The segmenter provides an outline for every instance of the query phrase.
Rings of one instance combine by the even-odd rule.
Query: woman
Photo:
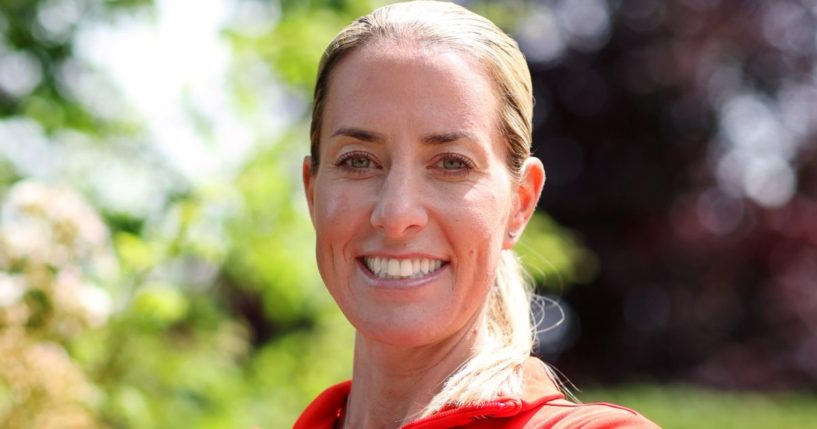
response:
[[[529,313],[531,295],[511,250],[535,209],[546,176],[540,160],[530,157],[532,98],[529,70],[515,42],[490,22],[458,6],[440,2],[417,1],[383,7],[349,25],[331,42],[321,61],[314,98],[310,156],[304,160],[303,177],[312,222],[316,230],[318,267],[327,288],[356,331],[352,381],[333,386],[317,398],[296,422],[295,429],[338,428],[569,428],[656,427],[633,411],[609,405],[577,405],[564,400],[545,363],[530,357],[533,337]]]

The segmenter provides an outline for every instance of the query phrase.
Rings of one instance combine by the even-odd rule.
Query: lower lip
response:
[[[449,264],[445,263],[437,270],[418,278],[390,279],[385,279],[377,276],[369,270],[361,260],[357,259],[358,268],[368,282],[374,286],[378,287],[399,289],[412,288],[416,288],[427,284],[437,279],[444,271],[448,269]]]

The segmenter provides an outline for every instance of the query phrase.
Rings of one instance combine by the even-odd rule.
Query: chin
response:
[[[369,317],[364,320],[352,320],[351,322],[358,334],[370,341],[374,341],[384,345],[405,348],[428,346],[439,343],[463,330],[466,324],[456,325],[449,319],[445,317],[430,317],[426,311],[418,313],[397,315],[393,314],[382,317]]]

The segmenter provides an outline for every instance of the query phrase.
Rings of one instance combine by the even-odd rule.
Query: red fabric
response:
[[[450,428],[473,429],[622,429],[660,429],[654,423],[632,410],[619,406],[605,403],[577,404],[567,401],[555,386],[538,360],[530,359],[525,365],[525,390],[521,399],[500,399],[476,406],[445,409],[431,416],[406,424],[401,429],[446,429]],[[347,381],[331,387],[318,396],[306,409],[294,425],[292,429],[333,429],[344,413],[347,399],[351,389],[351,382]]]

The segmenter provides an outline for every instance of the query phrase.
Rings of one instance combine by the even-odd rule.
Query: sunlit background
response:
[[[350,376],[352,332],[324,290],[314,266],[313,237],[300,187],[300,161],[308,149],[308,115],[311,91],[320,51],[341,27],[383,2],[364,0],[0,0],[0,428],[288,428],[306,403],[326,386]],[[538,284],[538,292],[558,303],[535,309],[540,331],[537,353],[565,373],[582,401],[605,400],[631,406],[667,428],[817,427],[817,0],[516,0],[459,2],[493,20],[518,40],[529,61],[535,85],[535,152],[545,163],[549,178],[540,207],[518,249]]]

